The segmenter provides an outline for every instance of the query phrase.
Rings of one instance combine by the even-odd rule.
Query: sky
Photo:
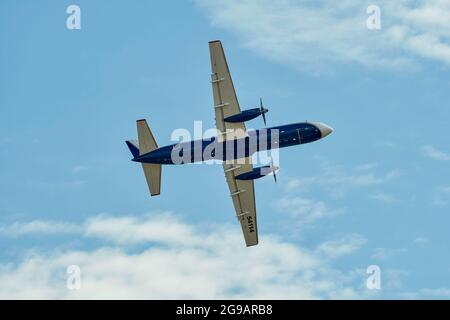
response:
[[[447,131],[450,115],[450,3],[445,0],[365,1],[347,0],[332,4],[323,1],[265,0],[173,1],[58,1],[4,0],[0,4],[0,298],[67,299],[91,298],[160,299],[192,298],[343,299],[450,299],[449,211],[450,201],[450,139]],[[255,181],[260,245],[246,249],[220,165],[191,165],[163,167],[161,196],[150,198],[141,167],[132,161],[124,140],[136,138],[135,120],[146,118],[159,145],[171,144],[172,131],[183,127],[193,132],[194,121],[201,121],[204,129],[214,128],[214,118],[208,40],[222,40],[241,109],[256,107],[261,96],[269,110],[268,126],[304,121],[321,121],[335,128],[333,134],[317,142],[280,150],[278,182],[269,177]],[[66,8],[74,3],[81,9],[81,30],[68,30]],[[367,7],[372,4],[380,7],[381,29],[367,29]],[[81,285],[76,291],[68,287],[68,266],[79,266]],[[374,265],[380,269],[380,289],[369,289],[367,268]],[[263,127],[262,118],[249,121],[247,128]]]

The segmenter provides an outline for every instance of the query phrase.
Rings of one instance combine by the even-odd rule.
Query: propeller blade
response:
[[[273,163],[273,158],[271,155],[271,161],[270,165],[273,175],[275,183],[277,183],[276,171],[278,170],[278,167],[275,167]]]
[[[268,110],[264,108],[262,98],[260,98],[260,111],[263,118],[264,123],[265,127],[267,125],[266,122],[266,118],[265,114]]]

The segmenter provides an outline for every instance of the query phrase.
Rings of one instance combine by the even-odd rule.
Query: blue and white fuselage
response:
[[[247,131],[244,137],[228,140],[218,139],[216,136],[209,139],[202,139],[179,143],[161,147],[145,154],[139,155],[139,152],[133,153],[134,157],[132,160],[137,162],[159,164],[182,164],[206,161],[211,160],[220,160],[225,161],[252,156],[255,152],[287,147],[312,142],[320,139],[330,134],[333,130],[328,126],[322,123],[316,122],[303,122],[255,130]]]

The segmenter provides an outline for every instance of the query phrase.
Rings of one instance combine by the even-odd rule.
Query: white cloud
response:
[[[306,198],[302,196],[286,196],[276,201],[275,201],[274,205],[276,209],[284,213],[285,212],[291,216],[301,220],[303,222],[311,222],[324,217],[331,216],[337,214],[341,212],[341,210],[333,210],[328,207],[323,201],[316,201]]]
[[[413,240],[413,242],[414,244],[423,246],[424,245],[428,244],[429,243],[429,239],[424,237],[418,237]]]
[[[319,175],[307,177],[295,177],[290,179],[286,184],[286,189],[288,192],[299,191],[305,191],[310,187],[316,185],[326,189],[338,196],[342,196],[346,190],[353,188],[363,187],[383,184],[400,176],[400,172],[397,170],[391,170],[384,174],[378,175],[374,173],[365,171],[359,174],[348,174],[344,172],[338,167],[330,165],[323,166],[323,172]]]
[[[71,168],[72,173],[76,174],[84,172],[88,170],[89,169],[85,166],[81,165],[77,165],[73,167],[72,166],[72,170]]]
[[[377,176],[373,173],[371,173],[360,175],[338,175],[330,176],[331,180],[330,183],[345,186],[357,187],[358,186],[364,186],[380,184],[388,181],[399,176],[399,171],[394,170],[387,173],[383,176]]]
[[[180,244],[184,245],[201,243],[205,240],[198,236],[191,226],[180,222],[169,214],[167,213],[156,216],[134,217],[129,216],[117,217],[104,216],[100,215],[88,220],[84,227],[86,236],[98,237],[119,244],[136,244],[153,242],[171,244]],[[127,229],[127,233],[122,231]]]
[[[376,248],[375,248],[373,253],[371,256],[372,259],[381,260],[385,260],[391,258],[396,255],[400,253],[403,253],[407,251],[405,248],[392,249],[388,248],[378,247]]]
[[[376,194],[371,194],[370,193],[369,198],[385,203],[393,203],[398,201],[399,200],[395,197],[394,196],[382,193],[374,193]]]
[[[427,146],[422,147],[422,152],[428,157],[435,160],[445,161],[449,161],[450,159],[450,155],[438,149],[431,145],[427,145]]]
[[[371,1],[348,0],[331,3],[327,1],[304,1],[282,0],[278,1],[262,0],[258,1],[248,0],[220,0],[216,1],[196,0],[197,5],[205,11],[213,25],[231,32],[237,36],[245,46],[273,60],[292,65],[298,68],[320,71],[332,64],[355,63],[370,67],[405,68],[409,70],[422,58],[450,65],[450,7],[447,0],[409,0],[401,1],[379,0],[376,4],[381,8],[382,30],[367,30],[366,23],[367,18],[366,9]]]
[[[438,190],[438,191],[448,195],[450,195],[450,187],[448,186],[441,186],[443,187],[439,187]]]
[[[302,186],[302,181],[300,178],[296,177],[292,178],[290,178],[285,184],[285,186],[286,190],[290,191],[297,190],[301,189],[303,185]]]
[[[378,167],[379,164],[377,163],[367,163],[360,165],[355,168],[358,170],[365,171],[373,169],[377,167]]]
[[[439,186],[441,187],[437,187],[434,193],[433,205],[440,206],[445,206],[449,203],[450,197],[450,187],[446,186]]]
[[[336,240],[327,241],[318,246],[317,252],[326,257],[330,259],[334,259],[339,258],[343,256],[349,255],[360,249],[368,240],[362,236],[357,234],[352,235],[348,235]]]
[[[407,277],[409,274],[409,272],[401,269],[388,269],[383,272],[382,270],[382,287],[390,289],[399,289],[403,287],[403,278]]]
[[[420,294],[431,298],[441,298],[450,299],[450,288],[439,288],[435,289],[425,288],[420,290]]]
[[[77,239],[89,243],[92,247],[91,237],[96,237],[117,246],[111,247],[102,245],[97,248],[73,251],[61,250],[48,253],[30,254],[17,263],[0,264],[0,299],[28,298],[61,299],[125,298],[150,299],[245,298],[249,299],[264,298],[359,298],[364,292],[358,292],[341,271],[333,269],[321,256],[292,243],[284,242],[272,235],[265,234],[259,246],[246,248],[238,225],[208,228],[187,224],[173,216],[159,214],[152,217],[122,217],[98,216],[79,225]],[[78,265],[81,269],[81,291],[66,290],[66,268],[70,265]],[[54,225],[59,227],[46,231],[67,231],[65,224],[45,221],[45,225]],[[350,249],[339,249],[341,253],[349,254],[356,245],[352,244]]]
[[[392,170],[380,175],[368,171],[378,166],[375,162],[356,167],[358,171],[363,171],[358,174],[347,174],[339,167],[334,165],[326,164],[322,165],[322,172],[318,175],[306,177],[290,177],[285,183],[285,188],[286,194],[282,197],[274,202],[274,206],[277,210],[288,214],[303,223],[309,223],[321,218],[333,216],[341,213],[346,210],[342,208],[331,208],[322,200],[317,201],[305,196],[309,192],[312,187],[320,187],[320,194],[323,194],[323,190],[327,191],[335,197],[343,197],[346,191],[353,188],[365,187],[382,184],[394,179],[400,175],[399,170]],[[369,196],[379,201],[392,202],[396,201],[395,197],[382,194],[374,194]]]
[[[155,216],[148,216],[138,217],[126,216],[116,217],[105,215],[99,215],[89,219],[82,224],[78,224],[50,221],[36,220],[29,222],[18,222],[7,225],[6,224],[0,225],[0,236],[15,237],[30,235],[79,234],[88,237],[93,237],[103,239],[120,245],[149,243],[149,242],[177,244],[182,241],[185,246],[187,241],[203,242],[203,239],[197,236],[190,226],[180,222],[168,213],[161,213]],[[127,233],[122,231],[127,229]]]
[[[47,234],[68,234],[79,233],[81,229],[79,225],[59,222],[46,221],[38,220],[33,221],[24,223],[17,222],[9,225],[0,225],[0,236],[17,237],[26,235]]]
[[[299,245],[280,240],[276,235],[264,234],[258,247],[245,248],[238,225],[214,226],[192,225],[179,220],[176,216],[166,213],[140,217],[124,216],[116,217],[100,215],[79,224],[71,224],[49,221],[4,225],[2,231],[8,230],[17,236],[36,233],[41,237],[58,233],[72,234],[77,238],[78,248],[80,243],[88,244],[89,249],[70,250],[67,246],[45,253],[36,248],[27,254],[19,253],[19,262],[0,263],[0,299],[283,299],[327,299],[374,298],[373,293],[364,288],[367,275],[363,269],[348,270],[344,272],[333,267],[331,263],[335,259],[353,254],[366,244],[367,239],[359,234],[344,235],[340,238],[321,243],[313,250],[306,249]],[[448,298],[448,288],[439,288],[400,293],[401,298]],[[401,278],[408,274],[404,271],[387,269],[383,274],[382,288],[399,289],[402,285]],[[81,289],[73,291],[66,289],[67,276],[66,271],[69,265],[78,265],[81,269]],[[92,242],[92,237],[103,240],[102,244]],[[166,234],[160,230],[168,230]]]
[[[413,292],[403,292],[401,295],[402,298],[411,299],[450,299],[450,288],[447,288],[443,287],[441,288],[432,289],[430,288],[423,288],[417,291]]]

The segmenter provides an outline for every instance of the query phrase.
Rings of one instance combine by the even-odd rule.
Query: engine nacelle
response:
[[[279,168],[272,166],[267,166],[257,167],[252,170],[253,171],[243,173],[239,175],[236,176],[235,179],[240,180],[253,180],[261,178],[271,173],[276,171]]]
[[[259,108],[255,108],[251,109],[245,110],[237,114],[224,118],[224,121],[227,122],[232,123],[236,123],[248,121],[253,119],[263,114],[263,112],[267,112],[266,109],[262,110]]]

